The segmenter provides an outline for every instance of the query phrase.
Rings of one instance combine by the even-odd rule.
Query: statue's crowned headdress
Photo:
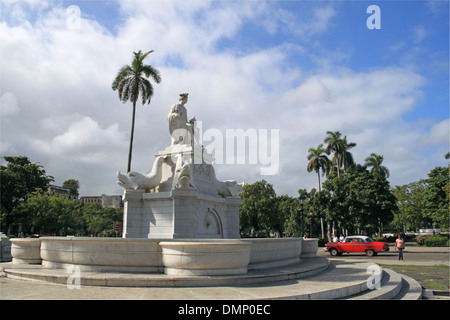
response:
[[[182,93],[178,96],[180,96],[179,100],[181,100],[188,97],[189,94],[187,93]]]

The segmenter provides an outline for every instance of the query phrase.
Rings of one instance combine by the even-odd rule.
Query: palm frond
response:
[[[371,167],[371,168],[370,172],[374,174],[378,174],[387,178],[391,175],[387,167],[381,165],[384,159],[383,155],[378,155],[374,153],[371,153],[370,156],[365,158],[365,162],[364,165],[366,168]]]
[[[150,65],[143,65],[141,71],[145,74],[146,78],[149,78],[151,76],[153,80],[157,83],[160,83],[161,81],[161,76],[159,70],[158,70],[154,68]]]
[[[142,95],[142,102],[143,106],[146,102],[149,104],[153,95],[153,87],[151,83],[146,79],[140,79],[143,80],[139,83],[140,89],[140,91]]]

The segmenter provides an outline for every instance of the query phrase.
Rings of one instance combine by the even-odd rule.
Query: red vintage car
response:
[[[343,253],[366,253],[367,256],[373,256],[378,254],[378,252],[389,251],[389,246],[387,242],[383,242],[375,241],[370,238],[366,236],[347,236],[343,242],[338,242],[326,243],[324,250],[329,253],[333,256],[337,256]]]

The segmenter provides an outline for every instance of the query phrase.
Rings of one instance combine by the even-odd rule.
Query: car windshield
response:
[[[373,242],[375,241],[370,238],[368,236],[365,240],[367,243]]]

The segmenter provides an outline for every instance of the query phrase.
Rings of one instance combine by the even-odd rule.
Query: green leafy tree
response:
[[[320,224],[320,228],[323,229],[323,221],[326,220],[327,232],[327,237],[329,242],[331,242],[331,222],[334,218],[334,213],[332,205],[331,200],[331,193],[327,190],[322,190],[318,192],[313,188],[309,194],[309,200],[306,213],[311,212],[314,214],[309,218],[317,221],[316,225]]]
[[[86,225],[86,229],[89,234],[94,234],[97,236],[104,234],[106,232],[111,230],[114,222],[123,222],[123,215],[122,210],[114,208],[103,208],[101,203],[96,202],[94,203],[86,203],[81,207],[81,211],[83,219]]]
[[[280,226],[284,224],[280,222],[284,220],[284,215],[278,211],[277,197],[273,186],[264,180],[243,186],[243,191],[240,195],[243,201],[240,207],[240,232],[250,234],[252,229],[255,232],[259,232],[264,231],[267,235],[271,231],[279,231]]]
[[[118,91],[119,99],[124,103],[128,101],[133,102],[132,117],[132,121],[129,151],[127,172],[131,172],[131,163],[134,134],[136,107],[136,103],[141,95],[143,105],[150,102],[154,92],[152,84],[147,78],[151,77],[156,83],[160,83],[161,79],[160,72],[155,68],[150,65],[143,64],[143,60],[154,50],[144,53],[140,49],[138,52],[134,52],[134,56],[131,65],[124,65],[117,74],[112,84],[112,89]]]
[[[280,213],[279,217],[284,217],[284,221],[283,230],[287,234],[293,236],[301,236],[301,219],[299,209],[299,200],[287,195],[283,195],[278,197],[277,196],[278,208],[278,212]]]
[[[24,201],[16,208],[12,211],[17,221],[23,224],[23,232],[30,233],[50,234],[65,235],[74,234],[76,230],[82,227],[82,221],[79,213],[77,201],[73,200],[57,195],[50,195],[39,192],[34,192],[27,197],[26,201]]]
[[[13,209],[17,207],[21,202],[26,201],[28,195],[35,191],[37,189],[46,190],[49,183],[55,179],[51,176],[47,175],[43,167],[37,163],[33,164],[27,157],[23,156],[14,157],[6,156],[3,159],[7,162],[6,166],[1,165],[0,168],[1,212],[1,223],[2,228],[6,228],[16,221],[14,219]]]
[[[427,186],[424,191],[424,215],[432,220],[435,225],[439,225],[443,229],[448,229],[449,225],[449,169],[444,167],[436,167],[430,171],[426,180]]]
[[[424,208],[424,191],[426,187],[426,183],[424,179],[419,181],[410,183],[406,185],[396,186],[391,190],[397,200],[398,211],[394,213],[394,218],[392,222],[392,225],[399,230],[406,232],[407,229],[412,229],[416,230],[423,226],[424,223],[428,224],[431,220],[423,216]]]
[[[385,177],[371,174],[366,168],[360,165],[350,167],[341,177],[334,176],[328,179],[324,184],[324,189],[330,192],[331,197],[328,209],[329,218],[336,221],[340,228],[348,229],[354,232],[364,230],[369,233],[375,230],[379,230],[381,223],[386,224],[393,220],[393,212],[397,211],[396,199],[390,191],[389,184]]]
[[[75,179],[70,179],[65,181],[64,181],[62,185],[63,188],[66,188],[70,190],[70,194],[76,197],[78,197],[79,193],[79,189],[80,185],[79,186],[79,181]]]

